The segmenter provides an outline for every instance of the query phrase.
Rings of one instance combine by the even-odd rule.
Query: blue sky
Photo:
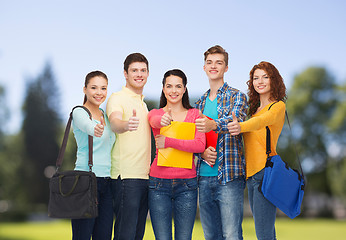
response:
[[[278,1],[272,0],[250,1],[221,0],[217,1],[189,0],[104,1],[74,0],[47,1],[39,0],[24,1],[12,0],[0,0],[0,84],[6,88],[6,102],[11,114],[6,125],[9,133],[17,132],[22,120],[21,109],[24,99],[26,82],[38,76],[42,71],[47,60],[51,62],[56,78],[61,101],[59,111],[63,119],[67,119],[69,111],[74,105],[81,104],[83,99],[82,89],[85,75],[92,70],[102,70],[110,77],[108,94],[121,89],[125,82],[123,75],[123,62],[126,56],[133,52],[141,52],[149,59],[150,74],[144,93],[148,99],[159,99],[162,75],[169,69],[180,68],[187,74],[190,96],[200,96],[208,87],[208,81],[203,70],[203,52],[218,43],[230,53],[229,69],[224,78],[231,85],[245,92],[249,72],[253,65],[263,60],[271,62],[279,69],[289,89],[295,76],[309,66],[322,66],[327,68],[339,82],[346,82],[346,2],[342,0],[319,1],[305,0]]]

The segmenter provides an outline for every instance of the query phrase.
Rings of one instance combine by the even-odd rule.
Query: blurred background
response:
[[[30,1],[0,0],[0,217],[0,221],[20,221],[46,219],[49,194],[48,183],[54,167],[69,113],[73,106],[82,104],[84,77],[89,71],[100,70],[109,76],[108,96],[124,87],[123,62],[127,55],[134,52],[141,52],[148,58],[150,75],[144,91],[149,108],[158,108],[162,76],[168,69],[179,68],[186,72],[191,100],[196,99],[208,89],[209,84],[203,69],[203,53],[210,47],[216,44],[223,46],[229,53],[229,69],[224,79],[232,86],[246,93],[247,89],[246,83],[252,66],[263,60],[271,62],[277,67],[284,79],[288,90],[287,108],[292,127],[292,133],[285,127],[279,140],[278,153],[286,160],[295,161],[294,146],[298,151],[307,180],[307,184],[301,217],[312,218],[325,217],[346,220],[346,33],[346,2],[340,0],[242,1],[225,0],[215,1],[161,1],[157,0],[107,1],[68,0],[52,1],[34,0]],[[73,169],[76,147],[72,133],[63,165],[66,169]],[[249,217],[251,213],[247,208],[246,213]]]

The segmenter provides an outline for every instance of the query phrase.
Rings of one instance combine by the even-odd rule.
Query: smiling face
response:
[[[88,103],[93,105],[100,106],[105,100],[107,96],[107,90],[108,82],[105,78],[98,76],[97,76],[90,78],[90,79],[86,87],[83,88],[83,91],[87,99]]]
[[[146,63],[142,62],[134,62],[129,65],[128,72],[124,71],[124,75],[126,80],[126,87],[138,94],[141,94],[143,90],[145,84],[146,84],[149,74]]]
[[[210,81],[211,80],[223,80],[224,74],[228,70],[228,66],[226,66],[226,65],[223,54],[215,53],[217,54],[209,54],[206,59],[205,62],[204,66],[204,70],[206,73]]]
[[[270,79],[269,75],[263,70],[261,69],[257,69],[254,71],[253,80],[253,86],[256,92],[260,95],[268,95],[269,98],[270,96],[270,89],[271,91],[270,83]]]
[[[165,84],[163,88],[163,92],[167,100],[167,103],[175,104],[181,102],[184,94],[186,90],[186,87],[184,87],[182,78],[172,75],[168,77],[167,76]]]

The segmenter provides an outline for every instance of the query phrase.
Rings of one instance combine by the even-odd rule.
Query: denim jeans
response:
[[[120,179],[120,177],[117,179],[112,179],[112,189],[113,195],[114,213],[116,218],[114,228],[114,240],[142,240],[144,235],[145,229],[146,220],[148,212],[148,180],[144,179]]]
[[[149,184],[149,207],[152,224],[156,240],[172,240],[172,213],[174,217],[174,229],[175,227],[174,239],[179,240],[187,240],[192,238],[192,234],[197,208],[197,178],[185,179],[165,179],[150,177]]]
[[[276,207],[264,197],[262,193],[257,189],[262,181],[264,173],[264,169],[247,179],[248,194],[250,206],[252,211],[254,220],[257,239],[262,240],[272,240],[276,239],[275,227],[276,211]]]
[[[98,218],[80,219],[71,219],[72,226],[72,230],[73,240],[90,240],[92,236],[93,240],[111,240],[113,220],[112,205],[111,179],[107,178],[97,177],[98,203]]]
[[[201,176],[199,179],[199,195],[200,217],[204,234],[206,240],[239,240],[243,239],[242,232],[243,211],[243,207],[245,183],[245,178],[243,177],[236,179],[223,185],[218,182],[217,177],[205,177]]]

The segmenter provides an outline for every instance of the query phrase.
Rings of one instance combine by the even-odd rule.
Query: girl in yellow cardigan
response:
[[[265,165],[267,156],[266,153],[266,125],[271,129],[271,156],[276,154],[276,145],[284,123],[285,111],[286,88],[284,84],[283,79],[275,66],[268,62],[263,61],[254,66],[250,72],[250,80],[246,82],[248,86],[249,104],[249,113],[250,119],[244,122],[238,122],[235,116],[233,116],[234,121],[228,124],[228,128],[231,135],[237,135],[243,132],[244,140],[246,165],[247,183],[249,200],[255,224],[256,235],[258,239],[276,239],[275,227],[276,207],[264,197],[258,188],[263,178]]]

